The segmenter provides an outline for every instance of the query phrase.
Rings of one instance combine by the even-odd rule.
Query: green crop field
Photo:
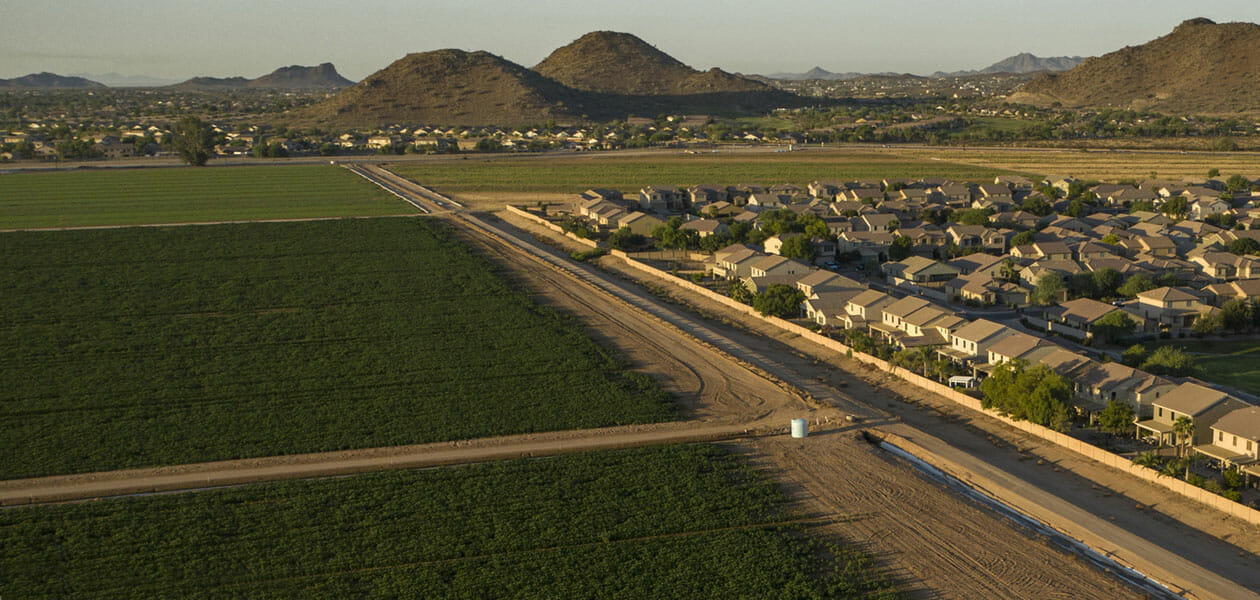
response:
[[[245,457],[417,443],[515,433],[668,420],[675,414],[672,402],[649,377],[624,371],[617,361],[591,339],[574,319],[538,305],[488,261],[452,239],[444,224],[427,218],[380,218],[307,222],[1,233],[0,382],[0,479]]]
[[[0,175],[0,229],[147,224],[243,220],[406,214],[416,212],[411,206],[347,170],[329,165],[146,169],[113,169],[88,171],[13,173]]]
[[[325,598],[887,598],[901,598],[859,551],[809,537],[809,526],[794,523],[779,489],[722,446],[681,445],[508,461],[463,467],[365,474],[342,478],[261,484],[201,492],[0,511],[0,591],[6,597],[115,598],[119,597],[218,598],[254,597]]]
[[[445,192],[518,194],[525,193],[580,193],[588,188],[601,187],[631,192],[647,185],[739,184],[754,183],[769,185],[780,183],[806,184],[815,180],[845,180],[875,178],[944,177],[962,180],[982,180],[1012,172],[1003,169],[933,160],[929,157],[904,158],[890,152],[858,150],[815,150],[779,154],[768,152],[746,153],[723,150],[716,154],[657,153],[645,156],[588,155],[535,157],[527,156],[479,160],[437,161],[391,165],[391,171]]]

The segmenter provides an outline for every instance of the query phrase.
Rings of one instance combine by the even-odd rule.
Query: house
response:
[[[965,275],[977,272],[986,272],[992,275],[1000,275],[1004,261],[1004,257],[981,253],[975,253],[950,260],[945,263],[958,270],[961,275]]]
[[[1092,412],[1102,410],[1111,401],[1119,401],[1129,405],[1138,419],[1149,418],[1153,413],[1153,402],[1176,387],[1174,383],[1163,378],[1117,363],[1095,363],[1076,373],[1072,380],[1075,397]]]
[[[883,309],[896,300],[884,292],[876,290],[868,290],[858,294],[848,301],[845,306],[845,312],[849,316],[845,324],[846,328],[851,329],[865,330],[871,322],[883,322]]]
[[[694,185],[686,189],[692,206],[708,206],[718,202],[727,202],[730,198],[727,188],[723,186],[705,185]]]
[[[763,243],[764,251],[768,254],[777,255],[781,255],[781,248],[787,240],[804,235],[800,233],[784,233],[774,235],[767,238]]]
[[[808,191],[811,196],[816,198],[833,199],[838,195],[848,190],[842,182],[834,181],[816,181],[811,182],[808,186]]]
[[[1015,331],[991,344],[984,356],[986,360],[982,363],[978,361],[972,364],[973,374],[978,377],[991,373],[995,368],[1003,363],[1019,359],[1039,348],[1057,347],[1050,342],[1018,331]]]
[[[798,279],[808,273],[812,269],[809,265],[782,257],[773,255],[763,256],[751,264],[749,276],[754,277],[764,277],[772,275],[793,275]]]
[[[1239,408],[1222,415],[1210,428],[1212,433],[1210,443],[1193,447],[1197,453],[1219,461],[1223,468],[1237,467],[1243,472],[1252,476],[1260,476],[1260,407],[1249,406],[1244,408]]]
[[[641,189],[639,193],[639,203],[642,210],[656,212],[681,212],[687,208],[685,197],[675,188],[668,186],[648,186]]]
[[[1038,254],[1038,259],[1059,260],[1072,260],[1072,253],[1066,244],[1060,241],[1039,241],[1031,244]]]
[[[1187,417],[1193,425],[1193,446],[1210,444],[1216,435],[1212,428],[1220,418],[1229,413],[1250,405],[1221,391],[1198,383],[1186,382],[1168,391],[1152,402],[1153,408],[1152,418],[1138,421],[1136,425],[1140,435],[1157,440],[1160,444],[1175,443],[1175,424],[1178,418]]]
[[[813,297],[823,292],[846,290],[862,291],[867,289],[865,285],[848,278],[826,270],[815,270],[797,282],[797,287],[804,293],[807,298]]]
[[[863,226],[863,230],[874,232],[887,232],[895,230],[899,222],[895,215],[886,213],[873,213],[869,214],[864,214],[858,217],[858,223]]]
[[[1013,205],[1011,188],[1005,185],[996,184],[981,184],[976,188],[980,199],[987,199],[995,203],[1005,204],[1009,206]]]
[[[685,231],[695,231],[699,238],[703,239],[710,236],[717,235],[729,235],[729,228],[726,224],[714,219],[694,219],[682,224],[679,229]]]
[[[1130,305],[1131,309],[1142,316],[1151,326],[1157,325],[1163,331],[1176,331],[1192,327],[1196,320],[1218,310],[1205,302],[1201,294],[1190,288],[1168,286],[1137,293],[1137,302]]]
[[[751,194],[748,198],[746,204],[747,206],[768,209],[781,208],[792,204],[792,198],[790,195],[765,192]]]
[[[1245,256],[1241,256],[1226,252],[1197,252],[1189,257],[1189,261],[1198,266],[1200,271],[1208,277],[1218,281],[1227,281],[1235,279],[1250,279],[1260,277],[1260,263],[1253,258]]]
[[[869,323],[872,334],[880,334],[890,343],[903,347],[930,345],[943,345],[949,343],[949,333],[965,324],[965,320],[944,308],[938,307],[926,300],[912,296],[906,296],[884,307],[881,321]]]
[[[617,228],[624,227],[630,230],[632,233],[645,236],[651,236],[652,232],[655,228],[665,224],[662,220],[648,213],[640,212],[633,212],[631,213],[625,213],[617,219]]]
[[[1204,287],[1201,292],[1207,294],[1214,306],[1222,306],[1231,299],[1250,300],[1260,299],[1260,279],[1247,279],[1209,285]]]
[[[901,261],[885,263],[883,269],[889,283],[895,285],[908,282],[922,287],[943,288],[946,283],[958,275],[959,271],[953,266],[919,256],[911,256]]]
[[[1110,313],[1122,310],[1112,305],[1088,298],[1079,298],[1074,300],[1063,302],[1058,305],[1045,308],[1044,317],[1049,325],[1047,330],[1081,339],[1089,339],[1093,337],[1093,325]]]
[[[741,245],[731,245],[715,254],[711,269],[714,276],[729,279],[740,279],[751,276],[752,264],[766,255],[751,248]]]
[[[807,318],[821,326],[844,327],[848,316],[845,310],[847,303],[853,298],[863,292],[859,289],[839,289],[816,292],[807,298],[804,304],[804,311]]]
[[[998,341],[1014,333],[1015,329],[984,319],[978,319],[960,327],[951,333],[949,347],[938,349],[937,353],[944,359],[953,361],[957,363],[966,363],[987,358],[988,348]]]

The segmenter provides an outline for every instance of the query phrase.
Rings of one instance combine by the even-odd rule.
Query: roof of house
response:
[[[885,308],[885,313],[890,313],[894,315],[904,317],[917,310],[930,305],[928,301],[915,296],[907,296],[897,300]]]
[[[1179,288],[1166,286],[1160,288],[1144,291],[1137,294],[1137,298],[1152,300],[1158,302],[1189,301],[1200,301],[1199,297],[1184,290]]]
[[[1210,427],[1244,438],[1260,442],[1260,407],[1250,406],[1235,410],[1224,415]]]
[[[1198,384],[1186,382],[1167,392],[1153,403],[1176,412],[1193,416],[1198,415],[1209,409],[1228,397],[1224,392]]]
[[[723,225],[720,221],[713,219],[696,219],[687,222],[680,226],[679,229],[710,233],[714,232]]]
[[[1015,331],[1005,325],[984,319],[978,319],[961,327],[953,332],[953,336],[968,341],[972,341],[979,342],[998,335],[1005,335]]]
[[[1000,340],[989,348],[989,352],[1005,357],[1012,358],[1016,358],[1021,356],[1037,347],[1042,346],[1049,345],[1050,343],[1040,338],[1017,331]]]
[[[1089,324],[1118,309],[1112,305],[1088,298],[1080,298],[1064,302],[1059,305],[1063,310],[1062,314],[1063,318],[1071,317],[1075,320]]]
[[[892,302],[892,297],[881,291],[880,290],[867,290],[859,294],[850,300],[849,303],[859,306],[868,307],[877,304],[881,301]]]

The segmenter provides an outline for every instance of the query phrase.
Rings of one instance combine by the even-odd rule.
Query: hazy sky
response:
[[[62,74],[111,72],[182,80],[195,75],[256,77],[286,65],[331,62],[348,78],[359,80],[405,54],[450,47],[491,52],[530,67],[553,50],[592,30],[608,29],[633,33],[683,62],[702,70],[714,66],[743,73],[800,72],[817,65],[831,71],[887,71],[919,73],[980,68],[1024,50],[1040,56],[1097,55],[1162,36],[1184,19],[1202,16],[1218,21],[1260,22],[1260,0],[944,0],[667,0],[160,0],[0,0],[0,79],[46,70]]]

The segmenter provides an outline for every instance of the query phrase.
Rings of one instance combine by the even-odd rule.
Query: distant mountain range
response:
[[[80,77],[74,76],[64,76],[46,72],[42,72],[11,79],[0,79],[0,88],[14,89],[83,88],[105,88],[103,84]]]
[[[1027,73],[1041,71],[1064,71],[1072,68],[1084,60],[1082,57],[1038,57],[1028,53],[1022,53],[1004,59],[983,69],[948,72],[937,71],[929,77],[950,77],[997,73]],[[844,80],[870,76],[889,77],[917,77],[913,74],[888,72],[872,73],[864,73],[852,72],[834,73],[817,66],[803,73],[778,73],[764,76],[771,79],[788,80]]]
[[[105,85],[109,87],[154,87],[165,86],[177,83],[177,80],[154,77],[143,75],[125,75],[114,72],[100,74],[84,73],[76,73],[71,76],[88,79]]]
[[[1260,25],[1240,22],[1218,24],[1208,19],[1198,18],[1182,22],[1171,33],[1141,45],[1126,47],[1099,57],[1088,59],[1069,71],[1041,76],[1027,82],[1008,98],[1008,102],[1038,105],[1060,104],[1070,107],[1113,107],[1164,112],[1173,114],[1260,115],[1260,94],[1256,93],[1255,81],[1260,81]]]
[[[197,77],[169,86],[176,89],[211,90],[242,88],[271,89],[337,89],[353,86],[354,82],[342,77],[331,63],[323,63],[317,66],[307,67],[297,65],[279,68],[271,73],[254,79],[239,77],[218,78],[214,77]]]
[[[166,87],[172,89],[196,90],[255,89],[338,89],[351,86],[355,83],[339,75],[332,63],[324,63],[313,67],[295,66],[282,67],[269,74],[253,79],[242,77],[195,77],[179,83],[143,76],[125,76],[114,73],[105,74],[98,80],[88,78],[84,75],[64,76],[51,73],[39,73],[12,79],[0,79],[0,89],[58,89],[124,87]]]
[[[668,113],[719,114],[762,114],[776,107],[804,106],[813,102],[748,78],[716,69],[697,71],[631,34],[603,31],[590,33],[555,51],[531,70],[488,52],[445,49],[408,55],[328,99],[285,117],[288,122],[336,126],[367,127],[398,123],[426,123],[509,126],[550,121],[572,123]]]

